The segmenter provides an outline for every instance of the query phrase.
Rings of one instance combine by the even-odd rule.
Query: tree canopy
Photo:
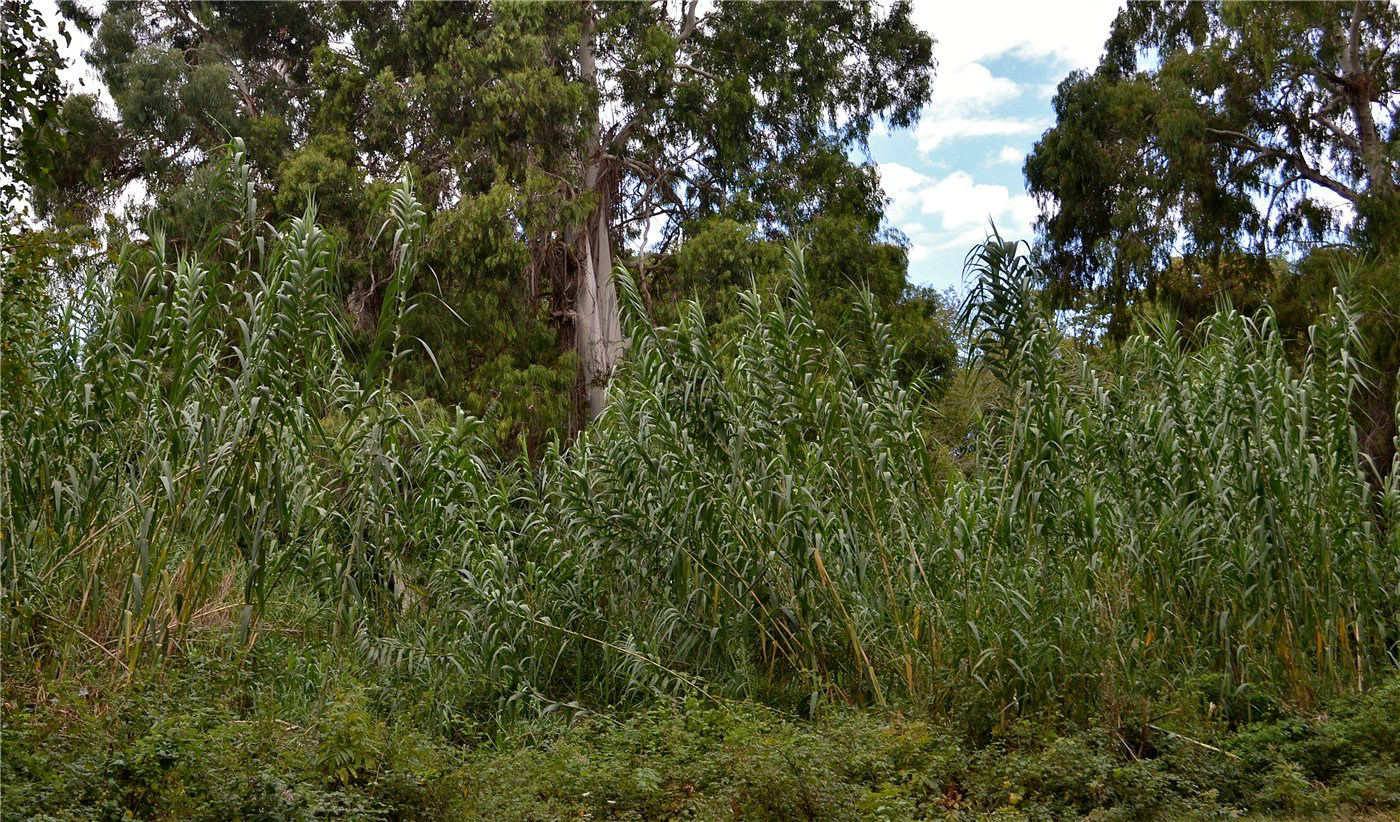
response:
[[[1025,164],[1026,183],[1044,210],[1038,227],[1047,274],[1065,295],[1101,287],[1120,310],[1129,290],[1153,287],[1174,256],[1191,266],[1217,266],[1235,256],[1257,272],[1267,270],[1269,254],[1347,237],[1371,249],[1395,243],[1400,164],[1400,15],[1390,3],[1129,3],[1114,21],[1102,62],[1094,72],[1074,72],[1061,83],[1054,100],[1056,124],[1044,134]],[[1353,210],[1358,219],[1350,226],[1344,216]]]
[[[724,3],[704,14],[694,1],[615,4],[447,3],[240,4],[139,0],[90,11],[69,3],[66,14],[95,35],[89,57],[116,104],[111,117],[88,95],[69,95],[62,116],[83,135],[65,148],[55,173],[43,174],[37,202],[50,218],[88,220],[134,180],[142,181],[163,209],[172,239],[198,234],[212,176],[200,171],[232,134],[243,136],[262,201],[287,214],[314,192],[322,223],[337,242],[341,290],[351,325],[368,332],[390,270],[371,225],[387,181],[407,167],[417,179],[430,214],[425,252],[434,274],[413,325],[437,356],[403,372],[428,394],[482,411],[510,406],[510,419],[545,419],[545,427],[575,427],[599,410],[607,375],[624,346],[611,275],[615,263],[634,271],[649,306],[711,290],[735,293],[734,282],[682,280],[681,247],[725,220],[756,243],[804,232],[830,253],[814,253],[816,276],[833,289],[870,286],[887,309],[905,300],[905,253],[901,239],[882,230],[884,199],[874,167],[855,160],[877,120],[908,127],[930,97],[933,40],[914,26],[906,0],[882,8],[862,2],[766,4]],[[953,356],[951,345],[920,343],[929,367],[943,369]],[[473,375],[452,387],[435,378],[446,361]],[[774,280],[781,254],[767,253],[769,275],[748,266],[736,277]],[[714,309],[732,312],[732,301],[721,298]]]
[[[60,63],[57,44],[42,35],[42,16],[30,0],[5,0],[0,5],[0,199],[7,205],[6,226],[13,215],[11,206],[19,204],[22,188],[28,188],[26,162],[40,174],[52,170],[52,157],[43,141],[45,127],[49,125],[62,97],[62,88],[58,74]],[[59,23],[60,36],[69,37],[66,26]],[[60,128],[52,137],[60,139],[63,135]]]

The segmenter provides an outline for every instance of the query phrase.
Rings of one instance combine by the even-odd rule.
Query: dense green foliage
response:
[[[1062,337],[1032,287],[1036,274],[1018,247],[993,239],[972,260],[981,280],[964,314],[978,364],[996,383],[966,475],[953,469],[926,431],[927,409],[897,376],[896,344],[867,296],[851,307],[873,345],[856,357],[817,325],[800,246],[792,248],[785,294],[744,294],[731,340],[717,342],[696,303],[665,328],[653,325],[634,281],[617,269],[632,346],[606,414],[566,451],[553,445],[530,462],[489,463],[476,420],[413,401],[393,387],[412,340],[402,330],[422,261],[424,212],[407,180],[391,193],[384,233],[395,272],[364,364],[347,361],[324,283],[335,275],[313,210],[277,229],[256,224],[244,156],[235,144],[223,174],[232,222],[202,255],[170,252],[156,227],[152,243],[90,269],[82,286],[50,305],[6,302],[10,349],[28,379],[5,386],[7,648],[44,665],[100,649],[126,670],[177,654],[224,613],[249,647],[269,620],[292,619],[319,633],[354,637],[358,651],[423,683],[443,712],[533,712],[561,702],[595,707],[646,701],[659,692],[752,695],[811,710],[828,698],[885,703],[896,697],[957,709],[964,726],[977,733],[1045,708],[1076,719],[1127,715],[1193,676],[1207,676],[1224,711],[1245,718],[1262,699],[1307,705],[1372,681],[1393,665],[1400,610],[1399,478],[1373,490],[1359,462],[1350,404],[1359,383],[1355,318],[1341,293],[1296,370],[1271,317],[1223,312],[1203,323],[1189,349],[1166,317],[1133,339],[1106,374]]]
[[[38,8],[28,0],[6,0],[0,7],[0,202],[7,204],[7,212],[0,222],[7,248],[16,214],[9,213],[9,207],[18,204],[24,185],[19,173],[21,161],[27,159],[33,168],[43,171],[50,170],[53,160],[48,146],[44,144],[44,130],[55,114],[62,92],[57,73],[58,64],[57,45],[41,34],[42,19]],[[48,142],[61,144],[63,134],[55,134]],[[65,25],[58,27],[63,37],[70,37]]]
[[[1400,804],[1400,475],[1395,454],[1395,260],[1387,237],[1394,160],[1385,146],[1330,150],[1333,183],[1357,194],[1355,244],[1284,258],[1247,246],[1245,236],[1304,240],[1317,204],[1288,193],[1262,215],[1255,200],[1339,131],[1309,108],[1327,82],[1368,105],[1388,97],[1388,55],[1393,9],[1286,6],[1277,16],[1237,6],[1131,7],[1118,16],[1104,68],[1061,85],[1058,122],[1026,167],[1033,188],[1059,205],[1045,220],[1042,254],[994,235],[967,256],[974,286],[960,309],[905,282],[906,249],[885,230],[878,175],[852,158],[879,119],[907,127],[927,100],[932,48],[903,3],[733,4],[703,16],[695,5],[112,3],[96,14],[65,3],[66,17],[97,35],[91,56],[115,102],[115,118],[82,94],[56,104],[48,49],[23,3],[24,82],[6,94],[6,170],[20,160],[43,226],[7,226],[0,332],[0,774],[4,819],[1117,819],[1394,812]],[[148,187],[139,227],[103,211],[132,182]],[[1308,123],[1296,146],[1261,142]],[[34,114],[16,131],[12,104]]]
[[[1395,455],[1396,420],[1393,412],[1400,368],[1400,269],[1400,49],[1400,17],[1393,2],[1348,3],[1130,3],[1116,16],[1098,69],[1072,73],[1060,85],[1054,100],[1056,124],[1044,133],[1025,163],[1026,186],[1043,208],[1037,231],[1042,284],[1058,306],[1102,313],[1114,341],[1127,338],[1138,306],[1153,303],[1171,305],[1192,326],[1226,298],[1245,311],[1271,304],[1289,336],[1303,335],[1336,282],[1337,261],[1349,273],[1367,380],[1356,401],[1363,452],[1383,477]]]
[[[1354,239],[1371,250],[1394,250],[1400,171],[1395,148],[1400,142],[1400,54],[1395,47],[1400,17],[1390,3],[1229,4],[1213,3],[1129,3],[1114,21],[1102,63],[1094,73],[1075,72],[1062,82],[1055,99],[1056,125],[1043,135],[1025,166],[1028,187],[1046,207],[1040,225],[1048,276],[1070,289],[1103,286],[1120,306],[1136,286],[1150,285],[1175,253],[1193,266],[1214,267],[1233,254],[1257,272],[1267,269],[1269,251],[1313,240],[1337,240],[1350,208],[1355,208]]]
[[[778,250],[781,234],[811,229],[823,263],[815,273],[834,290],[869,284],[884,311],[901,310],[906,338],[948,336],[922,298],[905,299],[905,252],[900,239],[881,230],[884,202],[873,165],[851,159],[879,119],[898,128],[912,123],[929,96],[932,40],[912,25],[904,2],[883,10],[865,3],[736,4],[701,13],[694,3],[248,3],[116,2],[92,10],[66,3],[64,13],[95,36],[88,58],[116,106],[107,113],[92,93],[70,92],[49,135],[55,146],[25,153],[39,211],[57,225],[86,225],[139,182],[159,207],[169,240],[194,244],[208,228],[216,179],[206,171],[231,134],[245,141],[264,217],[299,212],[309,192],[317,195],[321,225],[336,249],[336,277],[329,285],[358,334],[344,349],[356,361],[367,346],[390,273],[373,242],[385,185],[405,166],[414,173],[426,211],[425,275],[409,331],[425,344],[398,373],[399,388],[484,418],[499,447],[536,449],[553,436],[574,434],[583,424],[583,394],[601,380],[593,360],[618,353],[592,351],[587,327],[617,321],[609,276],[614,260],[628,262],[653,311],[664,316],[697,290],[724,295],[715,308],[732,313],[735,287],[781,274],[748,259],[733,283],[706,265],[677,276],[679,251],[717,219]],[[947,371],[951,347],[933,344],[918,367]],[[843,329],[846,316],[829,311],[822,321]],[[74,138],[56,145],[62,129]]]
[[[915,715],[844,711],[803,723],[758,707],[694,702],[639,714],[619,722],[596,716],[520,727],[511,740],[493,744],[472,727],[459,727],[457,744],[423,733],[389,691],[340,679],[306,715],[249,683],[245,698],[229,699],[231,670],[200,664],[160,681],[112,695],[70,689],[47,695],[53,701],[5,723],[0,773],[5,793],[4,820],[68,821],[93,819],[218,820],[403,819],[419,822],[481,820],[871,820],[1229,819],[1244,813],[1382,821],[1400,805],[1400,690],[1394,681],[1364,697],[1340,700],[1328,716],[1261,721],[1232,732],[1206,718],[1198,694],[1182,695],[1164,733],[1144,724],[1126,738],[1053,721],[1019,722],[976,744],[937,720]],[[39,697],[9,687],[5,700]]]

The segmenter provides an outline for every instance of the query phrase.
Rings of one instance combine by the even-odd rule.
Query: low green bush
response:
[[[376,688],[346,680],[331,683],[324,698],[298,716],[280,716],[253,681],[219,695],[206,687],[209,671],[174,671],[161,682],[136,683],[102,695],[76,688],[43,696],[7,683],[0,771],[4,820],[108,820],[514,820],[1046,820],[1227,819],[1253,812],[1290,816],[1387,815],[1400,810],[1400,677],[1365,695],[1337,700],[1323,716],[1288,716],[1230,731],[1222,723],[1162,730],[1132,742],[1101,724],[1084,727],[1051,717],[1018,720],[979,744],[951,725],[912,712],[843,709],[815,720],[798,719],[755,704],[692,700],[622,717],[578,713],[520,725],[512,735],[457,743],[382,708]]]

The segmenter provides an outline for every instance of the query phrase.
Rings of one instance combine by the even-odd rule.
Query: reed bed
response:
[[[962,316],[974,343],[972,364],[995,376],[1002,404],[988,409],[968,474],[956,472],[920,428],[926,409],[894,376],[891,343],[873,365],[856,366],[815,326],[796,248],[788,294],[772,305],[747,295],[740,336],[721,351],[695,305],[671,329],[650,326],[630,283],[623,290],[633,346],[604,418],[568,451],[547,458],[513,503],[528,516],[493,549],[489,577],[467,572],[454,596],[469,624],[517,625],[505,651],[512,689],[559,698],[582,691],[609,702],[664,689],[708,689],[812,705],[823,699],[920,702],[988,724],[1041,708],[1080,718],[1099,711],[1128,712],[1192,679],[1221,704],[1249,706],[1262,697],[1309,704],[1319,695],[1361,688],[1395,666],[1400,592],[1400,548],[1394,527],[1396,486],[1374,494],[1359,463],[1349,407],[1363,376],[1354,355],[1356,320],[1342,293],[1301,368],[1291,365],[1272,319],[1222,310],[1187,342],[1167,315],[1143,326],[1106,373],[1066,341],[1037,299],[1025,249],[993,239],[968,258],[978,284]],[[888,339],[862,302],[874,339]]]
[[[453,705],[506,713],[552,707],[595,708],[674,694],[757,698],[812,711],[825,700],[922,705],[986,728],[1031,711],[1129,714],[1154,697],[1190,685],[1230,707],[1270,699],[1305,705],[1334,692],[1363,689],[1395,667],[1400,630],[1400,471],[1376,490],[1360,465],[1350,406],[1365,376],[1356,358],[1356,318],[1343,291],[1300,366],[1290,362],[1272,317],[1223,309],[1186,340],[1168,315],[1153,316],[1115,357],[1089,356],[1066,339],[1031,287],[1036,275],[1023,248],[993,238],[968,256],[977,283],[962,316],[971,344],[967,366],[993,378],[970,464],[960,469],[925,431],[929,401],[896,376],[897,348],[866,299],[852,297],[876,351],[854,359],[815,322],[800,247],[792,247],[785,293],[742,295],[738,335],[719,344],[697,304],[670,327],[653,326],[626,271],[617,272],[631,346],[601,419],[568,448],[557,444],[531,462],[492,459],[472,418],[415,403],[394,389],[394,368],[415,346],[400,330],[413,305],[424,214],[407,179],[389,196],[383,240],[391,271],[379,327],[367,355],[350,360],[331,287],[334,253],[311,208],[279,227],[259,223],[244,154],[235,142],[225,163],[227,221],[202,249],[174,251],[158,231],[46,305],[6,301],[6,355],[27,378],[3,392],[5,647],[42,663],[96,655],[128,673],[159,664],[198,636],[220,636],[247,650],[268,624],[288,620]]]

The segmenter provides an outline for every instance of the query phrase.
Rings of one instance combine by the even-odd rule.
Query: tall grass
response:
[[[81,283],[52,300],[6,304],[7,354],[30,379],[5,393],[3,570],[9,646],[49,652],[73,642],[99,649],[124,669],[175,648],[197,627],[229,627],[248,645],[271,598],[306,593],[299,605],[327,612],[338,629],[385,608],[383,594],[404,586],[403,562],[427,550],[417,540],[446,502],[409,491],[408,480],[462,472],[471,457],[469,420],[439,426],[423,437],[414,410],[388,390],[394,362],[403,352],[399,332],[415,262],[415,246],[424,215],[407,181],[392,194],[389,221],[394,267],[384,319],[365,368],[345,361],[331,281],[332,250],[311,206],[281,227],[260,224],[242,144],[234,142],[226,159],[220,196],[228,219],[202,249],[175,251],[155,223],[147,241],[87,270]]]
[[[200,635],[235,637],[243,648],[290,619],[449,704],[497,712],[644,701],[657,692],[756,697],[810,710],[824,700],[927,704],[984,728],[1029,710],[1126,713],[1188,682],[1230,707],[1272,699],[1301,703],[1366,685],[1395,666],[1400,630],[1400,478],[1376,493],[1361,472],[1349,408],[1363,376],[1355,357],[1356,320],[1341,293],[1300,368],[1290,363],[1271,317],[1222,310],[1185,341],[1169,316],[1154,317],[1114,358],[1090,358],[1065,339],[1031,288],[1035,274],[1021,249],[994,238],[968,258],[978,284],[964,312],[972,362],[997,382],[968,468],[959,470],[924,430],[925,400],[896,377],[896,348],[866,299],[855,304],[878,354],[853,358],[815,322],[800,247],[790,251],[791,277],[782,296],[743,295],[738,337],[717,345],[697,304],[686,307],[673,327],[654,327],[625,271],[618,278],[631,345],[602,418],[567,449],[557,444],[534,463],[486,460],[476,420],[410,401],[393,387],[395,367],[413,346],[404,338],[425,215],[407,178],[390,196],[383,239],[392,273],[368,356],[349,361],[330,284],[333,252],[311,209],[280,227],[257,223],[248,167],[236,143],[226,162],[228,224],[200,251],[173,251],[158,231],[43,310],[6,302],[7,357],[19,358],[29,381],[3,394],[5,648],[42,658],[99,653],[121,670],[161,661]]]
[[[874,366],[855,366],[814,323],[797,249],[787,298],[769,306],[748,294],[739,339],[718,350],[696,305],[672,328],[651,327],[627,278],[619,275],[633,345],[604,417],[566,453],[553,453],[509,498],[518,516],[479,554],[464,560],[450,633],[475,635],[460,657],[503,693],[612,702],[662,689],[715,690],[794,702],[919,700],[985,725],[1046,707],[1080,718],[1098,711],[1126,713],[1190,680],[1228,708],[1247,712],[1262,699],[1298,701],[1363,686],[1395,665],[1400,625],[1400,548],[1394,528],[1396,481],[1377,499],[1361,471],[1348,407],[1362,377],[1354,355],[1356,322],[1342,293],[1300,370],[1290,364],[1271,316],[1221,311],[1189,342],[1166,315],[1143,327],[1106,373],[1068,344],[1034,295],[1032,267],[1019,247],[993,240],[969,257],[979,283],[964,313],[978,366],[994,374],[1006,403],[988,413],[969,476],[952,472],[920,429],[921,403],[894,379],[892,346]],[[863,303],[875,339],[889,339]]]
[[[511,677],[511,689],[558,696],[581,691],[605,701],[633,698],[657,689],[694,689],[702,678],[738,688],[800,677],[808,692],[833,688],[850,698],[885,701],[892,665],[913,675],[920,595],[925,571],[910,538],[930,532],[946,475],[917,426],[918,402],[895,379],[888,333],[876,327],[886,355],[874,369],[856,366],[816,326],[801,275],[792,278],[790,299],[765,309],[753,293],[743,298],[743,333],[726,352],[714,348],[698,306],[689,306],[673,329],[650,326],[631,280],[620,279],[632,343],[628,364],[614,381],[606,415],[567,452],[553,452],[516,491],[512,506],[521,515],[484,554],[468,559],[452,599],[462,611],[461,630],[490,625],[472,655]],[[801,272],[801,250],[793,250],[794,270]],[[868,303],[861,313],[874,324]]]
[[[1069,706],[1173,687],[1183,671],[1212,674],[1224,700],[1256,688],[1307,703],[1318,689],[1359,688],[1395,663],[1400,597],[1400,554],[1392,503],[1382,518],[1362,471],[1349,409],[1362,376],[1356,357],[1356,319],[1343,292],[1337,294],[1332,314],[1314,329],[1311,349],[1301,370],[1290,364],[1271,314],[1248,318],[1223,308],[1187,344],[1169,316],[1159,316],[1131,340],[1112,373],[1101,373],[1069,348],[1027,287],[1033,272],[1015,246],[991,241],[972,257],[981,278],[967,313],[983,363],[999,377],[1013,399],[988,432],[974,477],[950,494],[942,525],[955,559],[949,600],[959,604],[959,651],[969,674],[1011,706],[1040,700],[1050,693]]]

